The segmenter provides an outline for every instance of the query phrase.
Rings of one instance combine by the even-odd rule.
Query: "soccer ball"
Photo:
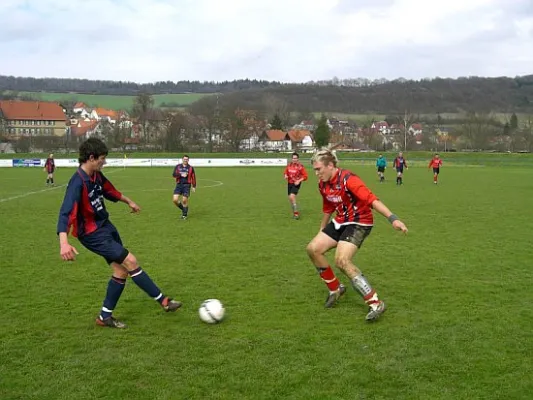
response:
[[[199,316],[202,321],[209,324],[215,324],[221,322],[224,317],[225,309],[222,303],[217,299],[206,299],[201,305],[199,309]]]

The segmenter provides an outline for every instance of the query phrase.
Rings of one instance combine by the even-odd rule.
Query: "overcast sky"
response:
[[[140,82],[191,80],[228,80],[249,78],[294,82],[338,78],[407,78],[477,76],[512,76],[533,74],[533,0],[86,0],[0,0],[0,75],[125,80]]]

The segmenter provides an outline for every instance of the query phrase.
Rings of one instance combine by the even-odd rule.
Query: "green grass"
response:
[[[45,101],[70,101],[83,102],[90,107],[102,107],[117,110],[128,110],[132,108],[135,96],[106,95],[70,93],[32,92],[18,92],[22,95],[30,96],[35,99]],[[154,95],[154,104],[157,108],[165,104],[164,103],[183,107],[192,103],[209,94],[188,93],[186,94],[168,94]]]
[[[165,292],[185,302],[182,312],[165,314],[129,280],[115,314],[131,326],[126,332],[94,327],[110,272],[101,259],[85,250],[74,238],[71,242],[80,252],[76,263],[61,262],[55,233],[57,216],[65,187],[44,191],[45,173],[40,169],[0,169],[1,263],[0,297],[3,313],[0,325],[0,399],[9,399],[397,399],[529,399],[533,390],[531,333],[533,314],[531,220],[528,215],[533,195],[529,168],[493,168],[443,167],[438,187],[432,184],[431,173],[422,167],[406,170],[404,186],[396,187],[393,173],[387,169],[387,183],[379,185],[373,168],[343,163],[358,173],[387,205],[405,221],[410,230],[408,237],[394,231],[381,215],[355,261],[390,308],[378,323],[366,324],[364,303],[351,288],[335,309],[323,309],[326,290],[306,256],[304,247],[317,231],[322,209],[314,178],[304,184],[299,196],[302,220],[291,220],[281,168],[198,168],[199,187],[191,199],[189,221],[180,221],[171,200],[173,186],[168,169],[111,169],[106,173],[116,186],[142,206],[142,214],[132,216],[124,204],[106,203],[126,245]],[[227,307],[227,320],[213,327],[200,322],[196,310],[204,298],[220,298]],[[58,168],[56,182],[63,186],[75,170]]]

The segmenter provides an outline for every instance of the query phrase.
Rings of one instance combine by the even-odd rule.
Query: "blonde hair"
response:
[[[337,167],[338,159],[335,151],[330,149],[326,147],[324,147],[315,152],[311,160],[312,163],[317,162],[321,162],[325,165],[327,165],[331,162],[336,167]]]

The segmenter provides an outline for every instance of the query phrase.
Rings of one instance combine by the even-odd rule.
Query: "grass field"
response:
[[[94,326],[110,273],[104,262],[72,240],[80,253],[75,263],[62,263],[55,233],[58,210],[72,169],[57,169],[57,189],[45,189],[45,173],[40,169],[0,169],[1,261],[0,299],[3,312],[0,328],[0,399],[425,399],[529,399],[533,390],[533,344],[531,337],[533,310],[531,233],[533,222],[529,212],[533,195],[529,168],[516,167],[443,167],[438,187],[425,167],[408,169],[403,187],[394,186],[394,172],[387,170],[387,183],[379,185],[373,168],[346,162],[342,165],[356,171],[388,206],[404,220],[411,231],[406,237],[397,232],[378,214],[374,230],[354,260],[390,307],[382,319],[372,325],[363,321],[367,308],[351,288],[334,310],[323,309],[326,290],[304,252],[306,244],[316,234],[321,214],[321,203],[314,178],[304,184],[299,196],[302,220],[291,220],[281,168],[197,168],[198,189],[191,199],[189,220],[181,221],[171,201],[172,183],[169,169],[109,169],[105,171],[116,186],[142,206],[142,214],[132,216],[124,204],[106,203],[125,243],[162,290],[184,302],[184,308],[176,314],[165,314],[129,280],[115,314],[131,327],[123,332]],[[197,318],[197,308],[205,298],[219,298],[227,307],[227,319],[220,325],[205,325]]]
[[[82,102],[91,107],[102,107],[117,110],[130,110],[133,105],[134,96],[105,95],[69,93],[33,92],[18,92],[22,95],[30,96],[37,100],[48,101],[71,101]],[[160,107],[165,104],[173,104],[176,106],[185,107],[205,96],[204,94],[192,93],[187,93],[183,94],[167,94],[153,95],[155,107]]]

